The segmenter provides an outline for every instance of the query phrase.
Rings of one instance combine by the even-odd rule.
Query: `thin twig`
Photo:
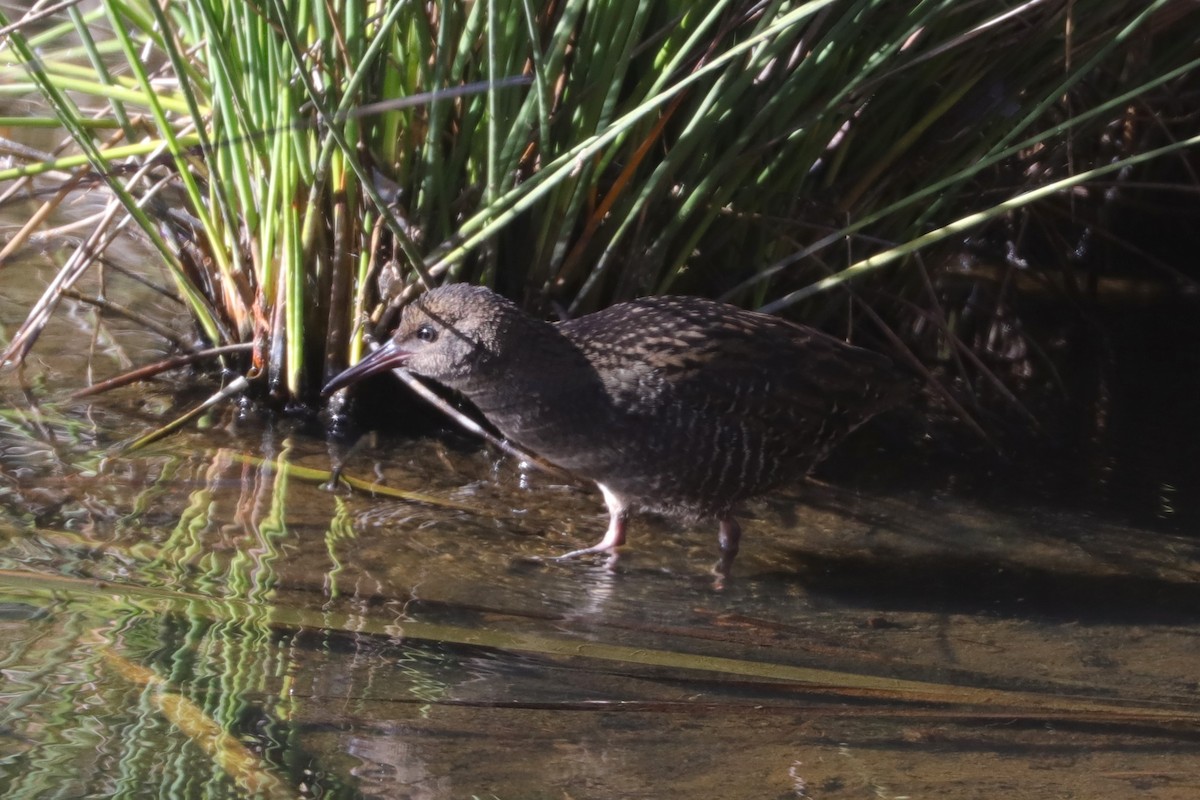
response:
[[[173,357],[140,367],[88,387],[78,390],[70,395],[70,399],[78,399],[98,394],[158,375],[164,372],[194,363],[209,358],[218,357],[228,354],[251,351],[254,343],[239,343],[201,350]]]
[[[104,311],[126,319],[141,325],[166,339],[182,349],[187,350],[192,348],[179,332],[164,324],[124,306],[104,298],[87,296],[73,289],[63,289],[61,295],[97,307]]]
[[[121,449],[121,453],[128,453],[139,449],[172,433],[211,407],[230,398],[246,390],[250,384],[246,377],[240,376],[211,396],[202,403],[163,426],[135,440]]]

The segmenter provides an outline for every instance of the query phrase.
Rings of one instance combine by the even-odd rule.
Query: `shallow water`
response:
[[[714,581],[715,533],[639,517],[620,561],[553,562],[547,558],[598,538],[605,524],[597,493],[528,472],[460,435],[417,441],[377,438],[348,455],[303,423],[225,407],[167,439],[132,453],[119,448],[199,401],[205,392],[174,380],[118,390],[96,400],[70,400],[69,391],[165,353],[159,339],[116,319],[93,334],[94,312],[73,306],[59,312],[22,375],[4,374],[0,445],[0,784],[9,797],[758,798],[952,797],[957,798],[1200,797],[1200,539],[1175,531],[1137,529],[1040,502],[982,506],[919,482],[845,481],[793,486],[749,507],[743,550],[726,585]],[[7,339],[50,266],[28,263],[6,275],[0,298],[0,328]],[[113,275],[110,289],[169,320],[171,305]],[[328,470],[345,456],[346,474],[385,488],[327,488]],[[856,453],[862,471],[898,455]]]

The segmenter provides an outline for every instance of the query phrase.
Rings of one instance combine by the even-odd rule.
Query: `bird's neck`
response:
[[[490,347],[480,354],[478,364],[454,387],[471,400],[490,422],[511,438],[537,449],[537,434],[560,421],[567,425],[578,424],[578,415],[600,416],[608,413],[607,395],[595,370],[582,351],[552,324],[530,318],[525,318],[514,322],[504,331],[497,347]]]

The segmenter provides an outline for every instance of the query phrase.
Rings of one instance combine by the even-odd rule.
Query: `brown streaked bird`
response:
[[[849,432],[908,393],[908,380],[895,371],[888,358],[779,318],[700,298],[677,296],[647,297],[557,324],[538,320],[487,288],[454,283],[431,291],[406,307],[394,337],[358,364],[337,375],[324,389],[325,395],[376,372],[401,367],[462,393],[507,438],[548,461],[599,485],[611,516],[606,534],[596,545],[564,554],[563,558],[615,550],[625,542],[629,514],[636,508],[692,521],[718,519],[722,565],[727,568],[739,548],[740,528],[732,513],[739,502],[806,474]]]

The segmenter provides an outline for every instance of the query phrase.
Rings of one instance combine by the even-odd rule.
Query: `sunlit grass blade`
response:
[[[143,688],[150,703],[178,730],[210,757],[234,782],[244,792],[250,796],[282,800],[300,798],[302,793],[291,788],[271,771],[263,761],[188,698],[171,690],[166,681],[151,670],[126,659],[110,648],[105,648],[100,651],[110,667],[124,679]]]
[[[760,688],[799,689],[837,697],[886,702],[938,704],[954,710],[1012,719],[1077,721],[1168,726],[1193,725],[1200,722],[1200,708],[1178,702],[1149,704],[1125,701],[1118,702],[1086,695],[1081,687],[1067,687],[1051,692],[1026,692],[900,679],[743,659],[696,654],[488,628],[472,628],[410,620],[399,620],[276,604],[265,607],[232,597],[211,598],[195,593],[126,584],[104,583],[64,576],[0,569],[0,590],[9,595],[45,596],[55,593],[74,602],[100,606],[137,608],[153,614],[186,614],[216,621],[259,620],[276,628],[339,631],[365,635],[491,648],[501,651],[606,664],[614,668],[650,667],[732,681],[753,680]]]

